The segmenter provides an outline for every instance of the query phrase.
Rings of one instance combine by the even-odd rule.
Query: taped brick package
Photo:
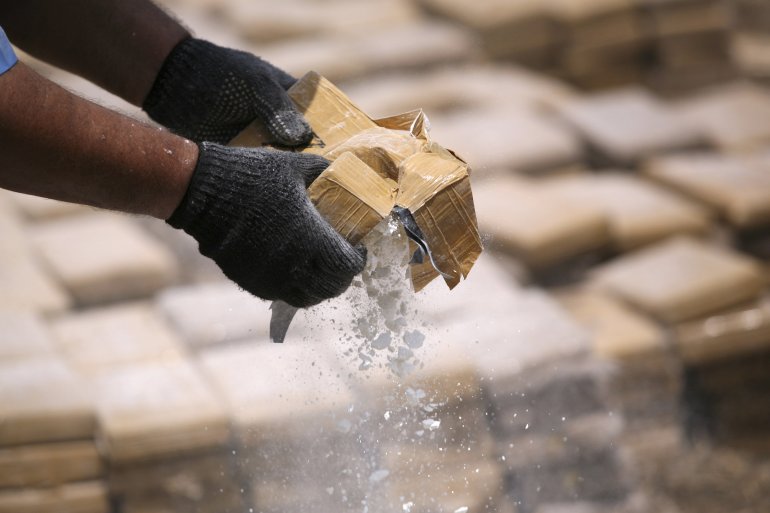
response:
[[[312,127],[316,137],[304,151],[322,155],[332,161],[331,166],[310,186],[309,195],[321,214],[351,242],[357,243],[393,211],[407,224],[415,223],[422,240],[423,258],[411,266],[411,277],[415,292],[419,291],[440,274],[451,289],[467,276],[482,249],[470,185],[470,171],[467,163],[450,151],[431,141],[429,137],[429,121],[421,110],[377,120],[373,120],[352,103],[339,89],[318,74],[311,72],[306,75],[289,90],[289,95]],[[261,146],[269,142],[260,126],[252,125],[234,139],[230,144],[245,146]],[[418,250],[419,241],[410,243],[413,250]]]

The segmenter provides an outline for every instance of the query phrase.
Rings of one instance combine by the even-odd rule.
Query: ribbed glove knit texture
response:
[[[224,147],[214,143],[201,143],[198,162],[184,199],[168,221],[171,226],[184,230],[198,241],[200,252],[215,261],[226,275],[244,289],[263,299],[279,299],[297,307],[307,307],[342,293],[364,266],[367,254],[363,247],[354,248],[322,218],[307,196],[306,188],[329,164],[324,158],[314,155],[262,149]]]
[[[277,143],[287,146],[298,146],[306,144],[312,139],[312,130],[294,106],[285,90],[297,81],[285,72],[247,52],[224,48],[200,39],[188,38],[177,45],[166,59],[143,105],[150,117],[178,134],[198,142],[211,141],[226,144],[255,119],[261,119]]]

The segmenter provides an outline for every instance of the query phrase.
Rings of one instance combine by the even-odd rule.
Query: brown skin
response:
[[[82,99],[37,74],[22,63],[18,63],[0,78],[0,187],[29,194],[165,219],[171,215],[184,195],[198,157],[197,145],[164,129],[155,128]]]
[[[167,219],[182,199],[197,161],[198,147],[191,141],[96,105],[69,92],[40,76],[21,62],[0,77],[0,187],[34,195]],[[82,76],[136,105],[141,105],[165,59],[176,44],[189,35],[185,28],[148,0],[0,0],[0,23],[13,43],[34,56]]]
[[[85,78],[139,107],[148,93],[165,59],[177,43],[189,36],[189,32],[178,22],[149,0],[0,0],[0,23],[13,43],[35,57]]]

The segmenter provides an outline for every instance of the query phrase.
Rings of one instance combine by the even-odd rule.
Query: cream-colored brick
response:
[[[93,441],[82,441],[24,445],[0,449],[0,488],[28,488],[37,487],[46,488],[72,482],[101,478],[104,471],[101,458]]]
[[[687,119],[701,127],[712,144],[722,150],[748,150],[761,148],[770,141],[770,127],[767,122],[770,117],[770,92],[765,88],[748,83],[741,82],[715,88],[683,101],[675,107]]]
[[[136,364],[181,361],[185,356],[183,343],[166,324],[162,316],[147,304],[129,304],[96,309],[67,315],[57,319],[50,325],[57,349],[73,368],[82,374],[90,376],[112,372],[117,369]]]
[[[0,236],[2,236],[3,243],[0,247],[0,257],[7,259],[20,256],[22,257],[28,255],[28,243],[25,236],[23,223],[18,210],[14,207],[9,199],[13,193],[0,189],[0,225]]]
[[[189,347],[196,351],[210,347],[248,341],[269,341],[269,325],[272,314],[271,303],[251,295],[229,281],[168,288],[157,297],[157,307]],[[352,314],[348,299],[344,296],[324,302],[313,308],[300,310],[292,322],[286,340],[287,344],[310,340],[323,341],[335,322],[348,321]]]
[[[22,311],[6,311],[0,310],[0,362],[44,356],[53,354],[55,350],[50,335],[44,322],[39,315],[32,312]]]
[[[623,166],[633,164],[644,158],[658,153],[695,147],[703,145],[703,135],[699,128],[670,109],[644,90],[632,88],[589,96],[562,107],[561,112],[563,117],[579,131],[585,139],[598,153],[601,158],[609,163]]]
[[[672,1],[642,0],[641,3],[645,8],[656,37],[696,35],[705,32],[731,28],[734,23],[732,8],[729,2],[709,0],[691,1]]]
[[[612,261],[594,271],[593,283],[665,322],[678,322],[720,311],[758,296],[763,286],[761,273],[757,264],[746,256],[687,238],[682,237],[663,242]]]
[[[3,242],[0,247],[0,310],[12,310],[19,311],[30,310],[43,313],[59,312],[67,308],[71,302],[69,296],[38,264],[34,254],[30,250],[24,231],[24,226],[14,211],[6,204],[1,204],[0,209],[0,238]]]
[[[547,59],[548,54],[559,41],[560,34],[556,21],[550,12],[549,5],[541,0],[525,0],[514,2],[506,0],[482,0],[474,2],[468,2],[461,0],[421,0],[420,2],[426,9],[472,29],[482,41],[486,52],[495,58],[524,60],[536,65],[548,64]]]
[[[104,483],[97,481],[87,481],[78,483],[73,483],[51,488],[30,488],[18,490],[0,491],[0,513],[47,513],[54,511],[81,513],[109,513],[108,492]]]
[[[46,314],[61,312],[70,306],[71,300],[66,291],[35,263],[33,254],[29,253],[24,257],[8,259],[0,256],[0,300],[0,309],[7,310],[29,310]]]
[[[683,61],[680,67],[666,67],[655,69],[647,74],[645,82],[649,87],[663,95],[671,97],[681,97],[691,93],[695,90],[732,81],[739,78],[735,68],[725,56],[718,62],[708,62],[707,58],[714,54],[716,50],[701,49],[703,62],[694,61],[691,66],[687,56],[677,56],[677,59]],[[675,53],[673,49],[670,53],[675,54],[684,50],[676,49]],[[729,34],[724,34],[725,39],[729,38]],[[675,42],[671,42],[669,46],[673,46]],[[719,51],[725,52],[725,44],[723,49]]]
[[[613,360],[626,361],[643,360],[647,358],[655,358],[665,351],[664,336],[662,329],[649,319],[632,310],[616,299],[602,292],[581,290],[561,293],[558,297],[559,301],[578,322],[590,332],[594,350],[599,356]]]
[[[91,393],[83,379],[59,360],[52,357],[43,357],[35,359],[21,360],[0,364],[0,417],[4,419],[0,426],[0,445],[15,445],[27,443],[92,438],[95,430],[94,405]]]
[[[199,513],[216,513],[225,511],[242,512],[248,511],[244,489],[244,480],[236,474],[234,462],[239,461],[244,455],[230,449],[221,448],[217,450],[186,453],[172,459],[157,460],[123,466],[113,466],[109,468],[108,483],[112,499],[121,505],[121,512],[148,513],[172,513],[192,508]]]
[[[533,15],[543,12],[548,9],[543,2],[526,1],[515,3],[507,2],[503,0],[484,0],[477,2],[469,3],[458,0],[421,0],[422,4],[431,11],[461,23],[480,30],[490,29],[506,23],[528,18]]]
[[[613,247],[623,252],[676,234],[704,234],[710,227],[710,212],[701,206],[665,189],[644,181],[628,173],[620,172],[595,173],[584,174],[555,179],[548,183],[547,189],[569,201],[581,204],[599,206],[607,215]]]
[[[294,436],[307,437],[325,427],[333,432],[337,430],[337,416],[353,403],[354,395],[346,383],[339,377],[340,371],[331,361],[328,352],[321,347],[307,344],[272,344],[266,341],[209,350],[201,354],[202,369],[224,402],[233,422],[238,439],[247,446],[254,446],[274,440],[290,439]]]
[[[763,33],[739,33],[733,35],[732,48],[733,57],[743,75],[753,79],[760,80],[766,84],[770,74],[770,35]]]
[[[501,262],[499,256],[490,252],[485,252],[480,255],[467,279],[450,291],[441,283],[436,281],[417,294],[415,304],[417,319],[433,321],[437,325],[462,315],[480,311],[485,313],[494,312],[504,313],[509,311],[511,305],[516,303],[523,292],[522,288],[515,278]]]
[[[100,213],[67,218],[35,226],[31,231],[32,241],[53,273],[66,287],[77,301],[84,304],[149,295],[172,282],[177,271],[175,259],[166,248],[146,234],[126,217],[114,214]]]
[[[594,359],[577,358],[573,359],[555,359],[542,365],[499,379],[489,381],[485,384],[496,413],[491,421],[500,440],[526,440],[529,436],[544,435],[557,435],[568,431],[588,417],[606,415],[608,411],[608,386],[614,366]]]
[[[642,81],[644,72],[644,56],[649,47],[647,39],[647,25],[631,0],[586,1],[578,0],[549,0],[553,16],[559,20],[563,41],[559,49],[559,72],[575,84],[590,89],[605,89]]]
[[[122,498],[132,497],[139,498],[162,494],[171,497],[181,498],[186,496],[188,500],[195,500],[196,496],[219,494],[222,487],[226,487],[229,480],[232,485],[233,476],[231,470],[232,461],[238,459],[238,454],[233,455],[232,450],[216,449],[207,451],[184,454],[174,458],[135,463],[131,465],[113,466],[109,468],[108,482],[111,492],[116,496]],[[189,486],[177,486],[180,482],[189,484]]]
[[[459,27],[437,22],[404,25],[347,37],[343,36],[325,38],[315,37],[261,47],[255,50],[261,57],[299,77],[311,69],[335,82],[356,77],[366,76],[385,71],[415,69],[467,61],[476,55],[476,46],[472,37]]]
[[[253,51],[261,57],[296,77],[302,76],[309,70],[313,70],[336,83],[341,80],[363,74],[362,65],[354,55],[341,53],[350,45],[345,38],[310,37],[260,46]],[[346,55],[345,59],[338,58],[339,55]]]
[[[736,20],[739,24],[746,32],[759,34],[770,32],[770,14],[767,10],[764,0],[741,0],[735,3],[735,14]]]
[[[167,289],[158,296],[157,303],[159,309],[169,320],[171,324],[181,335],[184,341],[192,347],[197,349],[250,338],[263,340],[269,338],[270,304],[251,295],[230,282],[193,285]]]
[[[228,21],[225,14],[234,0],[161,0],[169,5],[169,11],[187,27],[195,36],[227,48],[247,49],[248,41],[242,37],[238,33]]]
[[[372,438],[377,440],[379,445],[407,445],[435,451],[438,459],[442,451],[463,451],[469,459],[491,453],[492,441],[486,411],[487,405],[482,386],[482,377],[474,360],[468,354],[469,341],[462,342],[445,336],[438,330],[422,330],[426,337],[423,346],[414,350],[415,370],[398,377],[387,369],[368,369],[363,375],[359,387],[364,390],[356,410],[371,422],[356,434],[365,439]],[[357,376],[352,376],[347,379],[352,382]]]
[[[623,452],[624,456],[634,468],[639,480],[648,486],[656,481],[661,468],[669,465],[685,453],[687,448],[685,437],[680,426],[676,425],[667,425],[636,431],[622,433],[618,444]]]
[[[473,65],[447,67],[418,74],[412,73],[394,74],[355,81],[346,88],[347,95],[373,117],[383,117],[423,107],[429,116],[451,110],[522,105],[546,110],[574,99],[576,92],[557,80],[526,69],[509,65]]]
[[[360,33],[400,25],[414,21],[418,16],[418,12],[410,2],[403,0],[376,0],[363,3],[355,0],[338,0],[334,2],[320,2],[289,0],[274,4],[231,1],[227,13],[228,21],[245,37],[257,42],[268,42],[278,40],[320,35],[331,36]]]
[[[360,62],[365,63],[371,72],[381,72],[385,70],[410,69],[414,70],[442,64],[454,64],[467,61],[477,56],[477,45],[475,39],[469,34],[455,25],[433,21],[424,21],[396,26],[380,31],[375,31],[359,39],[351,39],[350,43],[357,46],[354,56],[358,55]]]
[[[187,21],[188,17],[188,11],[204,18],[213,18],[215,19],[230,7],[232,0],[159,0],[158,3],[168,7],[175,15],[179,15],[182,20]],[[194,26],[193,28],[196,34],[198,33]]]
[[[510,470],[523,473],[541,467],[566,467],[582,463],[581,457],[587,454],[595,454],[613,447],[622,433],[624,428],[622,419],[609,416],[604,411],[565,423],[558,429],[554,429],[549,432],[532,433],[517,439],[512,443],[504,443],[500,444],[506,457],[504,465]]]
[[[599,357],[613,366],[608,374],[607,399],[608,410],[619,412],[628,421],[624,431],[638,431],[662,425],[672,425],[676,423],[680,408],[679,401],[682,385],[682,374],[681,363],[671,350],[663,331],[657,324],[608,295],[597,291],[578,290],[559,294],[559,300],[577,320],[591,335],[594,351]]]
[[[342,370],[333,363],[324,347],[316,344],[298,344],[288,341],[283,344],[272,344],[266,341],[208,350],[201,354],[201,365],[225,404],[232,420],[239,457],[235,462],[243,481],[248,482],[255,495],[255,507],[268,511],[303,511],[313,508],[332,511],[343,511],[346,504],[359,504],[365,497],[362,483],[366,481],[367,469],[373,446],[368,444],[372,433],[360,426],[366,424],[366,415],[356,407],[356,396],[342,377]],[[330,494],[323,490],[333,488],[334,492]]]
[[[474,196],[481,233],[491,235],[493,244],[511,252],[532,268],[541,270],[588,252],[602,248],[609,240],[608,226],[604,212],[597,206],[569,202],[549,192],[535,183],[512,177],[505,177],[478,183],[474,189]]]
[[[488,384],[493,381],[504,389],[508,379],[516,380],[520,372],[546,365],[558,365],[572,360],[578,361],[590,353],[590,339],[588,333],[583,329],[547,294],[537,289],[528,289],[516,302],[509,305],[507,316],[497,314],[485,316],[477,315],[448,322],[441,327],[445,340],[466,347],[474,347],[468,354],[479,367],[479,372]]]
[[[582,157],[582,149],[576,135],[567,126],[528,107],[506,107],[498,106],[458,112],[433,117],[431,135],[434,140],[455,151],[466,160],[479,178],[487,177],[496,172],[538,172],[578,163]]]
[[[593,49],[623,46],[628,44],[637,42],[645,36],[645,27],[634,4],[634,0],[595,0],[591,1],[577,0],[546,0],[554,17],[559,20],[567,33],[567,45],[584,49]]]
[[[49,219],[88,212],[90,207],[36,196],[18,193],[11,193],[10,198],[17,208],[26,218],[34,221],[47,220]]]
[[[763,153],[732,156],[701,152],[659,158],[652,161],[645,171],[654,179],[671,186],[715,208],[732,224],[739,228],[753,228],[770,224],[770,155]]]
[[[193,364],[183,361],[165,363],[145,364],[126,367],[98,377],[92,381],[97,397],[97,408],[99,424],[98,440],[111,464],[117,465],[162,458],[224,446],[229,436],[227,417],[223,405]]]
[[[660,68],[663,73],[670,71],[674,73],[690,70],[705,69],[709,67],[713,70],[729,72],[726,78],[730,78],[729,73],[732,69],[730,53],[730,40],[731,32],[730,27],[719,27],[714,29],[686,34],[659,37],[656,42],[656,50],[660,60]],[[738,79],[734,75],[732,79]],[[706,83],[702,85],[710,85]]]
[[[625,12],[635,7],[634,0],[546,0],[546,2],[553,13],[562,19],[574,23],[590,20],[618,12]]]
[[[517,503],[527,511],[558,513],[558,508],[538,508],[542,506],[560,504],[586,504],[592,512],[603,511],[592,506],[596,503],[612,505],[604,512],[619,511],[617,507],[626,496],[632,483],[619,456],[609,443],[604,448],[592,449],[580,446],[573,442],[573,437],[567,435],[560,440],[556,437],[545,443],[557,444],[567,442],[567,452],[577,453],[581,456],[569,458],[551,464],[547,463],[520,468],[511,472],[511,485],[508,493],[517,499]],[[517,449],[528,443],[526,439],[512,448],[507,448],[505,457],[513,459],[517,456]],[[533,444],[542,446],[542,442],[533,440]],[[607,422],[612,420],[604,416],[601,420]],[[578,508],[568,511],[580,512]],[[597,435],[604,434],[601,430]]]
[[[221,492],[221,488],[206,488],[204,492],[200,493],[195,492],[189,495],[171,495],[154,493],[149,495],[130,495],[121,501],[121,513],[176,513],[192,507],[199,513],[218,513],[224,511],[248,511],[249,507],[244,504],[244,498],[239,490],[237,493]],[[190,504],[195,506],[183,506],[179,504]],[[227,483],[233,484],[232,480]]]
[[[696,365],[710,364],[744,355],[748,355],[765,351],[770,345],[770,301],[762,300],[755,304],[684,323],[676,327],[674,336],[676,345],[683,359],[687,364]]]

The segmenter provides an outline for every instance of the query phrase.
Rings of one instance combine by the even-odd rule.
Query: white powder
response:
[[[440,426],[440,420],[432,419],[428,418],[430,419],[427,419],[423,420],[422,425],[427,429],[431,431],[433,431],[439,428]]]
[[[390,472],[384,469],[380,469],[372,473],[369,477],[369,481],[372,483],[377,483],[384,480],[389,476]]]
[[[411,285],[408,263],[410,259],[408,239],[398,222],[392,217],[381,222],[363,241],[368,249],[367,265],[361,275],[354,280],[353,285],[345,297],[351,306],[355,317],[352,323],[352,337],[348,326],[339,326],[343,340],[348,340],[355,345],[354,353],[358,361],[360,371],[376,367],[386,367],[398,377],[404,377],[420,363],[414,351],[423,345],[425,337],[418,328],[420,322],[415,314],[414,295]]]
[[[425,339],[425,335],[419,331],[415,330],[413,331],[409,331],[404,334],[404,343],[412,349],[416,349],[421,348]]]
[[[389,511],[400,509],[409,513],[416,503],[400,496],[397,502],[390,502],[388,480],[392,478],[381,457],[382,447],[406,447],[404,458],[410,458],[409,446],[435,450],[437,463],[429,468],[438,471],[443,460],[441,440],[447,437],[439,417],[444,398],[435,396],[428,383],[409,382],[412,386],[406,384],[405,376],[422,365],[421,359],[429,357],[430,344],[426,348],[425,323],[417,313],[417,300],[411,286],[409,261],[411,256],[408,239],[398,222],[389,218],[376,227],[364,240],[368,253],[367,265],[361,275],[355,279],[350,289],[326,312],[319,312],[318,323],[329,326],[329,319],[336,319],[331,328],[343,350],[336,353],[348,361],[341,366],[351,368],[358,367],[359,372],[349,372],[348,378],[359,385],[361,379],[388,376],[395,386],[382,397],[381,411],[350,409],[346,418],[337,420],[336,429],[356,450],[357,462],[363,468],[354,472],[357,485],[365,496],[358,511],[365,513],[380,509],[382,504],[389,504]],[[330,475],[324,486],[337,486],[336,476]],[[423,471],[415,465],[416,475]],[[341,489],[335,496],[344,497]],[[409,459],[402,464],[411,465]]]

